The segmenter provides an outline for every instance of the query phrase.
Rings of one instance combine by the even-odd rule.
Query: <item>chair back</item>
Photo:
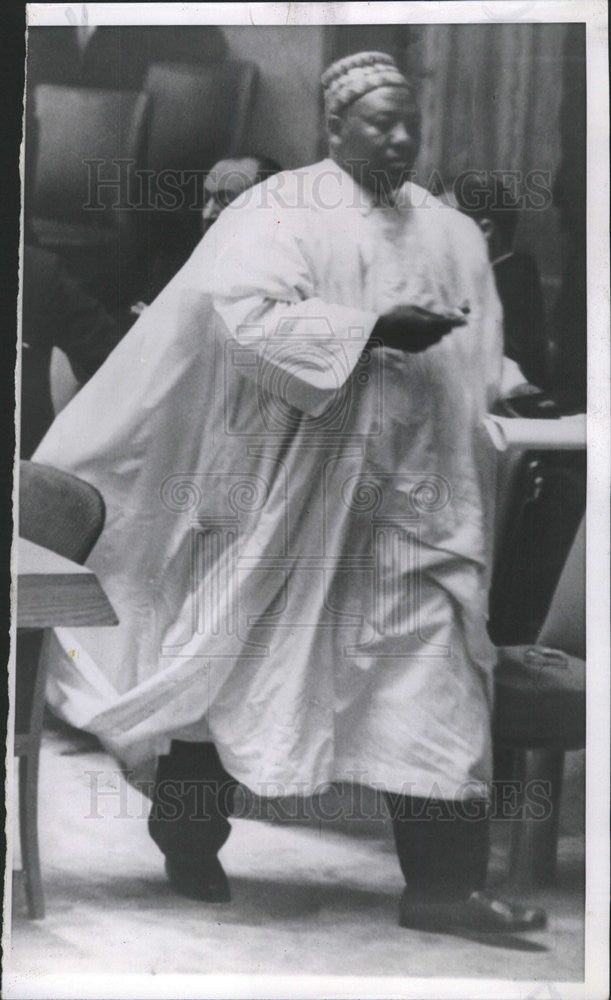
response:
[[[52,467],[22,459],[20,463],[19,499],[19,532],[22,537],[34,543],[45,547],[77,563],[83,563],[93,548],[103,528],[105,517],[105,504],[97,488],[77,477]],[[44,633],[40,630],[19,629],[17,637],[17,661],[15,711],[15,751],[17,755],[27,754],[31,745],[40,741],[45,700],[44,649]]]
[[[146,94],[136,91],[109,90],[41,84],[34,89],[34,100],[37,123],[37,151],[32,215],[44,219],[70,221],[107,228],[119,225],[128,211],[129,183],[134,184],[133,172],[140,162],[144,140],[149,99]],[[139,200],[140,192],[135,190],[132,196]],[[104,186],[104,179],[116,182]],[[127,161],[121,167],[116,160]]]
[[[221,27],[213,25],[124,25],[98,26],[89,39],[82,54],[82,84],[92,87],[141,90],[149,65],[161,61],[207,63],[227,58],[228,46]]]
[[[102,496],[95,487],[75,476],[52,467],[22,459],[20,463],[19,503],[19,534],[28,540],[45,547],[77,563],[84,563],[95,544],[103,528],[105,517],[105,506]]]
[[[247,61],[229,60],[202,66],[184,63],[155,63],[149,69],[143,88],[152,98],[151,120],[147,150],[147,167],[152,170],[179,169],[204,171],[212,167],[218,159],[234,155],[244,143],[257,80],[258,66]]]

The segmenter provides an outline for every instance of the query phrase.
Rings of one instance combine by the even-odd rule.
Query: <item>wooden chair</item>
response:
[[[566,655],[565,670],[570,669],[572,689],[561,702],[563,711],[553,718],[555,731],[546,733],[544,739],[534,730],[529,738],[512,734],[512,722],[500,703],[498,686],[493,729],[496,744],[513,751],[512,779],[517,781],[521,819],[514,826],[510,854],[510,878],[517,886],[548,885],[554,882],[556,871],[559,815],[565,752],[584,748],[585,739],[585,519],[583,519],[569,553],[545,619],[533,648],[558,650]],[[548,811],[546,816],[532,815],[525,790],[536,785],[546,792]],[[547,669],[555,669],[551,661]],[[533,717],[537,711],[533,703]],[[557,669],[564,669],[560,662]]]
[[[45,701],[45,668],[48,631],[20,628],[17,633],[16,654],[15,715],[14,755],[19,758],[19,819],[22,862],[29,917],[42,920],[45,912],[40,868],[37,813],[39,761]],[[79,563],[84,563],[101,533],[105,517],[104,501],[96,488],[76,477],[51,467],[28,461],[21,461],[19,491],[19,530],[22,537]]]

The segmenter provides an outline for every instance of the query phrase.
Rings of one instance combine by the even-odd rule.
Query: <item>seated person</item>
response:
[[[204,205],[202,213],[202,228],[204,235],[212,224],[219,216],[222,210],[246,190],[281,171],[281,166],[271,158],[259,155],[218,161],[209,172],[204,185]]]
[[[516,363],[527,381],[543,389],[546,383],[547,353],[544,304],[540,276],[535,259],[528,253],[514,249],[515,235],[519,218],[518,199],[495,177],[482,172],[479,176],[470,172],[457,178],[452,187],[456,206],[475,220],[486,239],[498,293],[503,307],[504,355]]]
[[[77,282],[69,276],[59,258],[50,252],[28,244],[24,247],[22,292],[23,296],[22,324],[21,425],[20,456],[29,459],[54,419],[50,379],[50,362],[53,347],[58,347],[65,353],[76,378],[81,384],[87,381],[101,365],[120,339],[119,326],[98,301],[86,294]]]
[[[246,190],[281,171],[280,164],[268,157],[255,155],[245,157],[220,160],[208,172],[203,188],[202,235],[206,233],[223,209]],[[146,301],[138,301],[130,309],[132,316],[138,316],[157,296],[186,262],[199,238],[192,233],[188,234],[180,228],[171,240],[167,238],[162,252],[153,254],[148,270],[144,297]]]

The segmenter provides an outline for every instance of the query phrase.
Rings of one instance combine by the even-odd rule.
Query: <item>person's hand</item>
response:
[[[380,316],[371,334],[371,342],[379,341],[382,346],[389,347],[411,353],[417,353],[423,351],[437,343],[455,327],[465,325],[469,309],[466,304],[460,308],[433,311],[414,305],[398,305],[388,312]]]

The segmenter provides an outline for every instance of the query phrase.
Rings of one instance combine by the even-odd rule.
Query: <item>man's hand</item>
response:
[[[435,344],[455,327],[465,325],[469,308],[465,305],[459,309],[432,311],[413,305],[399,305],[381,316],[374,327],[371,336],[372,341],[380,341],[382,346],[389,347],[411,353],[417,353],[425,350]]]

